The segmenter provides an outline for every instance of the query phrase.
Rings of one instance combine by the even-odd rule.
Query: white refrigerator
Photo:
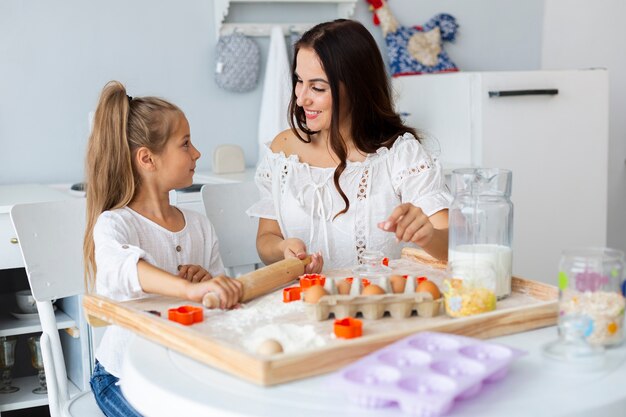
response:
[[[608,124],[608,72],[602,69],[583,70],[503,72],[466,72],[398,77],[392,80],[397,110],[405,115],[406,123],[439,140],[442,165],[448,170],[461,167],[494,167],[511,169],[513,173],[512,200],[514,205],[513,270],[515,276],[556,284],[560,251],[569,247],[606,245],[607,226]]]

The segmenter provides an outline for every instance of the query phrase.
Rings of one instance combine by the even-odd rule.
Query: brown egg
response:
[[[304,296],[304,301],[308,303],[317,303],[321,297],[329,294],[321,285],[313,285],[305,291]]]
[[[265,356],[273,355],[279,353],[283,353],[283,348],[281,344],[277,340],[273,339],[267,339],[258,346],[256,350],[257,354]]]
[[[431,281],[427,280],[420,283],[419,283],[416,289],[416,292],[429,292],[435,300],[440,298],[441,294],[439,289],[437,285]]]
[[[349,295],[351,286],[350,282],[344,279],[337,284],[337,288],[338,294],[343,295]]]
[[[385,294],[385,293],[384,289],[379,286],[374,284],[370,284],[369,286],[363,288],[361,295],[366,296],[377,295],[381,295]]]
[[[406,283],[406,279],[404,276],[400,275],[391,275],[390,278],[390,283],[393,293],[403,293],[405,289]]]

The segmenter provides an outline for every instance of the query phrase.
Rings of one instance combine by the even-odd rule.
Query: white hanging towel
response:
[[[258,132],[259,154],[259,162],[263,155],[263,145],[274,138],[278,133],[288,128],[288,107],[292,89],[289,63],[284,35],[281,27],[277,25],[272,28],[264,81],[260,112]]]

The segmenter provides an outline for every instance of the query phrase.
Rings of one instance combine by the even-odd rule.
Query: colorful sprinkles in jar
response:
[[[623,338],[623,334],[624,312],[626,303],[624,297],[617,292],[606,291],[586,292],[582,293],[575,291],[571,291],[565,290],[562,295],[561,310],[560,315],[584,315],[590,318],[592,324],[589,330],[585,335],[587,341],[594,345],[602,345],[606,346],[620,343]]]

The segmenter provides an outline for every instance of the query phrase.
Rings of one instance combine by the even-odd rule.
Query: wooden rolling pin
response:
[[[311,261],[310,256],[302,260],[295,258],[286,259],[243,275],[237,278],[243,285],[243,291],[239,302],[245,302],[270,292],[288,283],[304,273],[306,267]],[[220,304],[219,298],[215,293],[209,292],[203,297],[202,304],[209,309],[217,308]]]

